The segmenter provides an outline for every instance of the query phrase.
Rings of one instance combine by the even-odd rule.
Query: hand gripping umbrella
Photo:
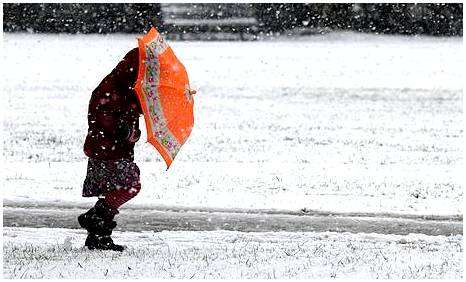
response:
[[[193,110],[193,98],[191,94],[195,94],[190,89],[187,73],[183,64],[179,61],[170,47],[154,27],[146,35],[138,39],[139,51],[139,66],[138,77],[135,85],[135,89],[144,115],[146,125],[148,142],[152,144],[162,156],[166,163],[168,169],[182,146],[186,141],[190,134],[194,123]]]

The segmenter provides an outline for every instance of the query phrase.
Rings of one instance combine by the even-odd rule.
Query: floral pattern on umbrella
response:
[[[189,93],[189,80],[185,69],[181,62],[177,59],[171,48],[155,28],[152,28],[147,35],[139,39],[139,67],[138,78],[136,82],[135,89],[143,111],[146,125],[148,140],[158,151],[166,162],[168,168],[171,164],[190,134],[192,129],[194,120],[193,115],[193,97]]]

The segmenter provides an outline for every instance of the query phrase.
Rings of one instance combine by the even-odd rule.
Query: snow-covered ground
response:
[[[136,160],[141,168],[143,189],[131,205],[298,210],[302,209],[349,212],[384,212],[414,214],[462,214],[463,121],[462,116],[463,59],[461,38],[448,38],[381,36],[346,33],[335,33],[292,40],[252,42],[171,42],[173,48],[188,69],[193,86],[199,90],[195,103],[195,129],[168,173],[156,151],[147,143],[140,141],[136,148]],[[85,174],[86,159],[81,150],[87,128],[86,113],[90,93],[130,48],[136,46],[136,35],[58,35],[4,34],[4,60],[9,69],[5,72],[4,95],[6,106],[4,129],[5,184],[4,199],[14,201],[39,201],[92,202],[79,196]]]
[[[127,251],[122,253],[97,251],[91,252],[81,247],[86,232],[66,229],[4,228],[4,241],[5,257],[4,278],[192,278],[198,279],[283,278],[405,278],[409,279],[430,278],[462,278],[462,259],[463,253],[462,236],[445,237],[441,236],[410,235],[406,236],[369,234],[331,233],[292,233],[284,232],[262,233],[246,233],[226,231],[192,232],[127,232],[115,234],[115,240],[129,246]]]
[[[266,209],[292,211],[302,210],[355,213],[380,213],[404,215],[463,215],[463,115],[462,111],[463,65],[462,38],[382,36],[347,33],[334,33],[321,36],[254,42],[169,42],[186,66],[193,86],[199,90],[195,98],[195,129],[170,169],[166,171],[162,160],[148,143],[141,141],[136,146],[136,161],[141,169],[142,191],[128,206],[161,210],[173,207],[190,210],[200,207],[215,211]],[[116,241],[129,245],[129,250],[121,254],[110,252],[92,252],[81,248],[86,234],[83,230],[12,227],[4,227],[4,276],[11,278],[74,278],[89,277],[174,278],[326,278],[331,277],[378,278],[461,278],[463,269],[462,235],[448,236],[360,234],[334,233],[193,231],[133,232],[115,232]],[[129,49],[136,46],[136,35],[58,35],[4,34],[3,61],[6,67],[3,84],[4,201],[10,209],[39,205],[80,207],[89,205],[95,200],[80,198],[86,165],[82,147],[87,128],[87,105],[91,92]]]

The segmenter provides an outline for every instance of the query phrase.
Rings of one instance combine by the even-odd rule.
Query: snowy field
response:
[[[292,212],[307,211],[390,214],[397,216],[426,215],[463,216],[463,65],[462,38],[382,36],[347,33],[333,33],[328,35],[256,42],[169,42],[188,70],[192,86],[198,90],[195,100],[195,126],[191,136],[168,172],[161,158],[145,140],[145,131],[135,150],[136,160],[141,169],[142,191],[127,207],[157,209],[176,208],[222,210],[275,210]],[[85,238],[84,230],[4,227],[4,276],[12,278],[110,277],[153,278],[319,278],[340,277],[363,278],[461,278],[463,269],[462,235],[446,236],[328,233],[261,232],[253,233],[220,231],[198,232],[116,232],[116,241],[129,245],[129,251],[121,254],[86,251],[81,247]],[[90,206],[94,199],[81,199],[81,186],[85,176],[86,160],[82,148],[87,129],[87,107],[91,92],[129,49],[136,46],[136,35],[56,35],[4,34],[3,61],[8,68],[4,75],[3,92],[4,206],[53,205],[80,207]]]
[[[195,129],[168,172],[159,156],[143,137],[136,147],[136,161],[140,165],[143,189],[130,205],[297,210],[301,209],[349,212],[383,212],[409,214],[462,214],[463,121],[462,116],[463,59],[461,38],[444,38],[361,35],[348,32],[286,40],[255,42],[171,42],[173,48],[188,69],[192,85],[199,90],[195,103]],[[84,36],[28,35],[4,34],[4,61],[9,67],[5,75],[4,91],[6,106],[3,124],[6,189],[3,196],[6,201],[52,201],[80,203],[92,201],[80,197],[82,183],[85,175],[86,161],[82,148],[87,128],[86,114],[90,93],[130,48],[136,46],[136,35]]]
[[[122,253],[96,251],[91,252],[81,247],[85,236],[85,231],[59,229],[4,228],[4,278],[157,278],[210,279],[227,278],[231,279],[252,278],[266,279],[273,278],[292,278],[296,279],[309,278],[404,278],[408,279],[431,278],[455,278],[462,277],[462,236],[451,237],[416,235],[402,236],[392,235],[336,233],[289,233],[285,232],[263,233],[246,233],[223,231],[195,232],[127,232],[114,234],[117,241],[130,246],[128,250]]]

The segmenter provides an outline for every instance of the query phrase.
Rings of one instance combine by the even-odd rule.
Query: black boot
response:
[[[114,244],[110,236],[111,236],[112,231],[116,226],[116,222],[112,220],[118,211],[110,207],[100,198],[95,205],[95,206],[85,213],[78,216],[78,221],[81,226],[88,231],[88,236],[84,245],[91,249],[123,251],[124,250],[123,246]]]
[[[86,247],[91,250],[95,249],[99,250],[103,250],[122,251],[126,248],[125,247],[121,245],[115,244],[114,243],[110,235],[107,236],[94,234],[93,233],[89,233],[86,239],[85,244]]]
[[[113,221],[114,216],[119,213],[118,211],[110,207],[101,199],[99,199],[94,206],[85,213],[78,216],[78,221],[81,227],[92,233],[98,234],[102,233],[106,233],[106,230],[109,229],[113,230],[117,225],[115,221]]]

